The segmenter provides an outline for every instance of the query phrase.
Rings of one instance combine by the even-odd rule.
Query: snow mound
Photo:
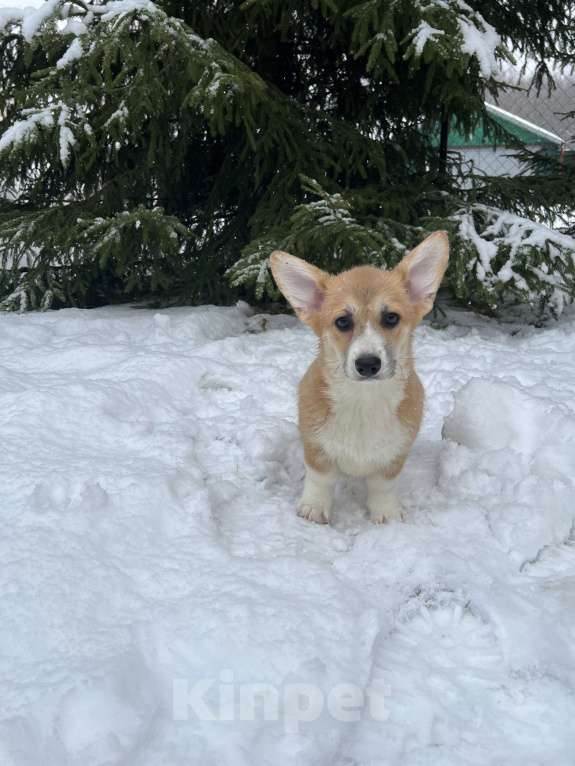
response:
[[[535,396],[522,387],[498,381],[472,379],[455,394],[455,402],[452,412],[444,421],[442,437],[454,443],[445,447],[441,467],[444,486],[455,494],[459,493],[470,498],[476,497],[486,511],[493,533],[521,567],[538,556],[546,546],[563,543],[569,536],[575,520],[575,490],[572,479],[575,474],[575,417],[567,410],[542,397]]]
[[[552,451],[556,452],[557,461],[564,467],[564,450],[571,448],[569,455],[573,460],[571,468],[575,468],[575,417],[549,400],[534,396],[521,387],[498,381],[479,379],[472,379],[456,393],[453,411],[444,421],[443,436],[471,449],[489,450],[510,449],[540,462],[542,452],[548,460]]]

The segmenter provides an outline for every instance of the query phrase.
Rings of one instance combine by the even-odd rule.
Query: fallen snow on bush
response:
[[[0,763],[4,766],[184,766],[405,766],[479,764],[570,766],[575,750],[575,546],[575,325],[566,319],[549,329],[508,334],[487,323],[438,331],[425,326],[417,332],[417,366],[428,392],[425,423],[402,477],[406,522],[374,527],[366,518],[362,482],[340,484],[331,527],[312,525],[294,514],[304,472],[295,419],[296,383],[315,352],[313,336],[289,317],[252,317],[241,307],[154,311],[125,308],[0,316],[0,505],[3,527],[0,545]],[[256,683],[263,696],[258,702],[250,691]]]
[[[510,294],[520,295],[523,303],[536,304],[544,299],[549,303],[556,315],[560,315],[565,308],[573,285],[575,257],[575,239],[547,226],[506,211],[479,204],[467,210],[463,209],[452,216],[452,221],[457,224],[459,235],[464,243],[471,245],[477,256],[472,271],[483,288],[493,295],[502,294],[502,285],[511,285]],[[500,255],[505,255],[505,261],[496,265],[497,260]]]

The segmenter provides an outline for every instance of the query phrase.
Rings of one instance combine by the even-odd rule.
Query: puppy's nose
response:
[[[381,360],[379,357],[372,355],[364,355],[356,358],[355,365],[356,369],[360,376],[367,378],[377,375],[381,368]]]

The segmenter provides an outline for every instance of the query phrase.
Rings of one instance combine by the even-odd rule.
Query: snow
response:
[[[60,4],[62,0],[46,0],[43,4],[32,10],[29,8],[24,9],[22,19],[22,33],[25,39],[29,42],[35,36],[45,21],[52,15],[54,11]]]
[[[79,23],[66,19],[67,13],[73,7],[76,12],[79,6],[59,0],[44,0],[40,2],[34,0],[30,3],[11,0],[6,4],[4,0],[0,0],[0,29],[12,23],[21,24],[23,37],[28,41],[32,40],[42,29],[45,22],[52,16],[67,20],[57,28],[60,32],[81,35],[86,32],[86,26],[77,20]],[[103,21],[109,21],[135,11],[142,11],[152,13],[158,13],[158,7],[150,0],[109,0],[104,5],[87,2],[81,5],[86,14],[86,18],[92,18],[94,14],[99,15]],[[75,53],[81,54],[80,50],[76,49]]]
[[[39,126],[50,127],[54,125],[53,107],[45,107],[45,108],[30,110],[25,110],[26,118],[16,122],[5,131],[0,137],[0,152],[12,147],[17,146],[28,141],[37,130]]]
[[[62,103],[58,120],[59,132],[59,154],[62,165],[67,166],[70,159],[71,150],[76,142],[73,132],[67,123],[70,119],[70,109]]]
[[[37,132],[40,126],[50,128],[55,125],[54,111],[59,110],[57,123],[59,128],[59,152],[60,160],[65,167],[69,162],[71,150],[76,141],[73,132],[67,123],[70,119],[70,109],[65,103],[56,103],[48,107],[24,110],[25,119],[16,122],[0,136],[0,152],[15,148],[24,143],[31,141]]]
[[[430,39],[436,43],[445,33],[452,37],[454,24],[459,33],[458,46],[460,51],[477,60],[482,75],[486,80],[500,73],[501,60],[506,61],[509,57],[509,52],[504,51],[501,38],[495,28],[487,22],[479,12],[463,0],[429,0],[424,3],[416,3],[416,7],[423,17],[411,34],[415,55],[420,57]]]
[[[417,57],[421,55],[428,41],[445,34],[444,30],[441,30],[433,27],[424,20],[422,20],[416,30],[412,41],[414,46]]]
[[[295,510],[304,468],[295,420],[297,382],[315,352],[313,335],[290,317],[254,315],[242,303],[238,307],[153,310],[125,307],[0,316],[0,415],[3,457],[0,463],[0,507],[3,519],[0,559],[0,763],[7,766],[111,766],[249,765],[418,766],[437,764],[571,764],[575,745],[575,540],[572,532],[575,515],[575,320],[567,318],[545,330],[521,329],[514,335],[485,320],[467,327],[464,314],[447,329],[419,328],[416,340],[417,366],[428,393],[424,425],[402,477],[406,521],[378,527],[367,521],[362,482],[340,483],[331,527],[319,527],[296,517]]]
[[[69,64],[81,58],[83,54],[83,47],[80,38],[76,36],[62,57],[57,61],[56,66],[59,69],[63,69]],[[71,31],[72,27],[77,32],[84,33],[87,31],[87,27],[77,25],[73,27],[68,26],[66,31]]]
[[[105,127],[109,127],[113,122],[118,121],[124,123],[129,116],[129,112],[124,102],[122,102],[119,108],[115,110],[105,123]]]
[[[559,268],[553,276],[545,273],[546,264],[533,264],[525,255],[529,247],[548,252],[549,259],[561,258],[568,274],[572,268],[575,257],[575,239],[547,226],[506,211],[477,203],[470,210],[462,209],[451,217],[457,224],[461,238],[470,242],[477,252],[477,261],[475,267],[477,277],[489,290],[498,282],[506,282],[513,279],[517,286],[531,293],[532,301],[541,295],[541,290],[530,290],[525,279],[519,272],[527,267],[538,279],[547,283],[553,288],[552,300],[559,315],[565,306],[565,295]],[[506,249],[509,253],[507,261],[496,271],[491,267],[498,253]],[[475,222],[474,213],[479,216],[479,224]],[[516,272],[514,266],[520,267]]]
[[[501,43],[501,39],[495,28],[486,22],[483,18],[476,14],[479,20],[479,25],[474,18],[470,19],[460,16],[457,21],[463,40],[462,51],[477,58],[482,75],[486,79],[495,76],[499,68],[496,50]]]
[[[20,10],[20,9],[25,8],[36,8],[42,4],[45,0],[0,0],[0,9],[12,9],[16,8]]]
[[[10,23],[22,23],[22,33],[25,39],[29,41],[36,35],[43,24],[54,12],[62,0],[33,0],[29,1],[9,0],[0,0],[0,29]]]
[[[573,526],[575,506],[575,486],[568,477],[575,476],[575,417],[568,408],[555,405],[552,400],[527,392],[522,386],[476,378],[469,381],[455,396],[455,407],[444,423],[443,436],[454,443],[442,467],[446,487],[453,481],[468,484],[472,494],[477,491],[477,478],[483,476],[498,482],[499,490],[485,498],[484,505],[492,531],[521,568],[547,546],[559,544],[568,537]],[[544,514],[532,514],[534,501],[546,510]]]

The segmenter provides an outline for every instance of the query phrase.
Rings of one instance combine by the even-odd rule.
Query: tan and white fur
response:
[[[328,524],[336,479],[339,474],[367,478],[367,504],[371,519],[377,523],[402,518],[395,483],[419,429],[422,416],[424,391],[414,367],[411,340],[413,330],[431,309],[448,261],[449,247],[446,232],[437,232],[429,236],[389,272],[370,266],[357,267],[336,275],[331,275],[300,259],[277,250],[271,255],[271,268],[277,284],[298,315],[319,336],[319,351],[299,385],[299,426],[304,448],[306,474],[303,493],[298,509],[298,515],[315,522]]]

